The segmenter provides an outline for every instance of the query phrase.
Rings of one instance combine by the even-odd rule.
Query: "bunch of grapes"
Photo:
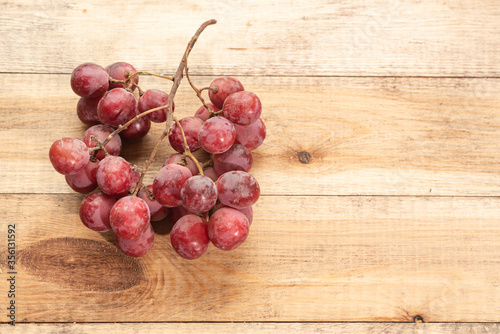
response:
[[[253,162],[252,152],[262,144],[266,135],[266,128],[261,118],[262,105],[255,93],[246,91],[239,80],[229,77],[216,78],[209,86],[199,90],[190,83],[203,104],[192,116],[177,120],[173,115],[174,110],[173,95],[156,89],[142,90],[139,86],[139,75],[153,75],[176,81],[172,78],[148,72],[137,71],[129,63],[119,62],[104,68],[94,63],[85,63],[75,68],[71,75],[71,87],[80,98],[76,108],[78,118],[89,127],[80,139],[66,137],[53,142],[49,152],[50,160],[56,171],[64,175],[67,183],[76,192],[87,194],[80,204],[81,223],[98,233],[113,230],[117,247],[125,254],[136,257],[144,256],[152,248],[155,237],[151,222],[169,219],[174,224],[170,236],[172,246],[179,255],[187,259],[195,259],[205,253],[210,243],[222,250],[234,250],[246,240],[253,217],[252,205],[258,200],[260,193],[259,184],[249,172]],[[124,142],[131,143],[147,135],[153,123],[166,123],[166,130],[158,143],[167,135],[171,146],[177,153],[168,157],[151,185],[143,185],[142,180],[159,146],[157,144],[143,170],[119,156]],[[201,163],[192,153],[199,150],[207,151],[211,158]],[[206,88],[211,103],[205,103],[200,94]]]

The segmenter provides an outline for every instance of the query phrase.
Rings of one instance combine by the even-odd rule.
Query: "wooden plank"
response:
[[[500,8],[496,0],[480,1],[393,1],[389,0],[361,1],[334,1],[322,0],[303,2],[286,0],[264,1],[187,1],[170,2],[166,5],[160,1],[103,2],[95,0],[77,3],[60,0],[48,2],[10,1],[0,3],[0,44],[3,55],[0,59],[0,72],[68,73],[81,62],[91,61],[107,65],[116,61],[130,61],[140,68],[173,73],[187,43],[194,32],[203,21],[214,18],[220,22],[204,33],[192,55],[193,74],[217,75],[226,74],[232,75],[365,76],[500,76],[500,55],[497,51],[500,43]]]
[[[231,321],[272,322],[371,321],[412,322],[418,315],[426,322],[490,322],[498,320],[500,295],[498,249],[500,245],[500,197],[491,197],[309,196],[264,196],[257,202],[249,239],[238,249],[227,253],[210,246],[207,254],[195,261],[182,260],[173,252],[168,239],[169,223],[155,224],[157,241],[153,249],[146,257],[136,260],[119,254],[109,233],[102,235],[87,229],[79,222],[78,207],[81,196],[64,194],[0,195],[3,210],[0,230],[5,237],[8,224],[16,224],[17,266],[15,302],[18,322],[110,322]],[[1,286],[0,305],[8,305],[6,255],[7,243],[6,237],[0,245]]]
[[[402,78],[315,78],[269,77],[264,80],[254,77],[239,77],[247,89],[259,94],[264,106],[263,117],[268,129],[268,136],[263,146],[254,151],[254,165],[252,172],[260,182],[263,194],[270,195],[423,195],[498,196],[500,153],[500,79]],[[10,88],[0,92],[0,162],[0,192],[13,193],[71,193],[62,176],[54,171],[47,157],[50,145],[59,137],[72,136],[80,137],[86,128],[76,117],[75,106],[78,99],[69,88],[69,75],[38,75],[4,74],[0,76],[0,86]],[[122,156],[142,166],[164,125],[155,124],[151,133],[137,145],[126,145]],[[176,101],[178,118],[193,115],[200,104],[188,84],[184,83],[180,88]],[[172,150],[166,142],[147,176],[149,183]],[[155,79],[142,78],[143,88],[168,88],[168,84]],[[201,86],[209,83],[214,77],[193,77],[194,81]],[[300,163],[299,153],[304,151],[310,154],[309,164]]]
[[[500,330],[498,323],[478,323],[468,324],[462,323],[458,324],[454,323],[146,323],[78,324],[18,324],[14,331],[26,334],[41,334],[46,333],[57,334],[74,333],[83,334],[87,333],[98,334],[106,334],[112,332],[117,332],[125,334],[146,333],[156,334],[161,333],[218,333],[222,334],[231,333],[239,333],[243,334],[254,333],[264,334],[285,333],[315,333],[348,334],[352,333],[361,334],[385,333],[392,334],[438,334],[486,334],[495,333]]]

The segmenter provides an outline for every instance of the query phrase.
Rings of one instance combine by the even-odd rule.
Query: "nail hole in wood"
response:
[[[304,164],[308,164],[310,161],[311,157],[310,153],[309,153],[305,151],[300,151],[302,152],[298,152],[297,155],[300,162]]]

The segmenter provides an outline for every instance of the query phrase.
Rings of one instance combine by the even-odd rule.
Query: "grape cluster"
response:
[[[65,137],[54,142],[49,151],[50,160],[56,171],[64,175],[67,183],[74,191],[87,194],[81,203],[79,212],[82,224],[97,232],[113,231],[117,247],[125,254],[135,257],[143,256],[152,248],[155,237],[151,222],[168,219],[174,224],[170,234],[171,245],[182,258],[195,259],[205,253],[210,243],[222,250],[234,250],[246,240],[253,217],[252,207],[260,196],[259,183],[249,172],[253,163],[252,151],[261,145],[266,135],[266,128],[261,118],[262,107],[259,99],[254,93],[246,91],[239,80],[229,77],[216,78],[206,89],[211,103],[204,103],[192,117],[186,117],[167,125],[169,143],[177,153],[168,157],[150,185],[143,185],[142,180],[147,168],[141,170],[120,156],[123,143],[132,143],[148,134],[152,123],[165,123],[175,108],[173,101],[169,104],[169,94],[157,89],[141,90],[139,86],[139,75],[151,72],[138,72],[130,63],[118,62],[105,68],[92,63],[85,63],[75,68],[71,75],[71,88],[80,97],[76,108],[78,118],[88,126],[81,139]],[[210,154],[210,160],[201,163],[191,153],[202,149]]]

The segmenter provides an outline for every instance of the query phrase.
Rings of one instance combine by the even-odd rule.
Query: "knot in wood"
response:
[[[304,164],[308,164],[310,162],[311,156],[307,151],[300,151],[302,152],[298,152],[297,155],[300,162]]]

